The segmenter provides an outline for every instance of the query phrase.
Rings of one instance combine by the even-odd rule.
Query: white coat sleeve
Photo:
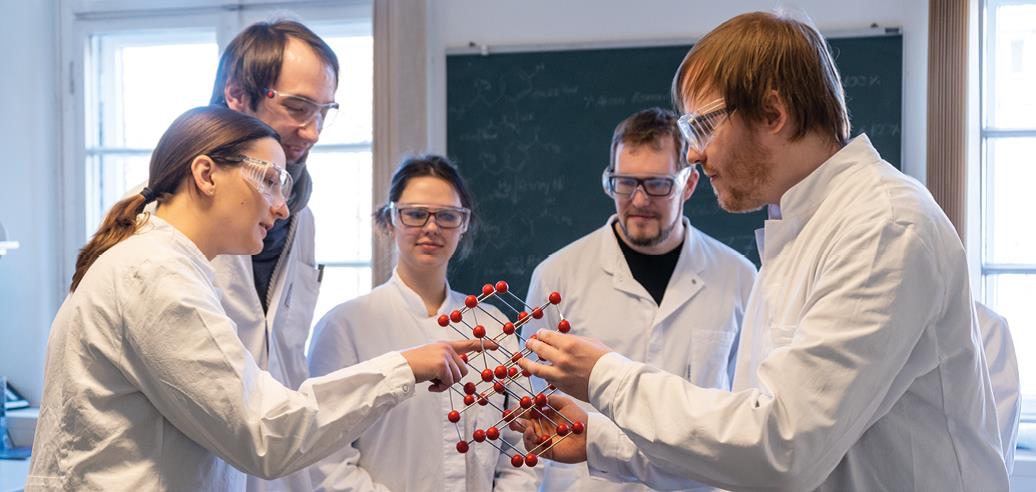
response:
[[[914,347],[946,299],[933,251],[910,226],[885,222],[837,239],[829,257],[822,259],[790,344],[773,351],[758,365],[758,387],[733,393],[696,387],[679,377],[611,353],[599,360],[590,374],[590,402],[615,423],[650,461],[636,478],[651,481],[653,472],[669,471],[694,480],[729,489],[813,490],[831,473],[850,447],[858,441],[886,398],[898,398],[920,374],[901,373]],[[590,455],[589,467],[600,470],[617,469],[613,462],[622,456]]]
[[[983,343],[985,356],[997,410],[997,419],[1003,447],[1005,464],[1009,473],[1013,471],[1014,459],[1021,408],[1020,383],[1018,365],[1015,349],[1007,320],[982,304],[976,302],[976,311]]]
[[[125,322],[122,338],[123,372],[175,428],[240,470],[267,480],[290,474],[326,456],[351,441],[388,410],[414,392],[414,376],[405,359],[396,351],[322,377],[307,379],[296,392],[287,388],[259,368],[238,339],[233,321],[226,316],[211,288],[186,260],[178,266],[134,266],[119,285],[118,299],[134,299],[135,303],[119,303]]]
[[[350,339],[348,321],[343,311],[335,308],[319,321],[315,328],[308,358],[310,375],[320,376],[357,363],[358,356],[355,351],[356,343]],[[374,481],[373,477],[363,468],[358,465],[362,454],[355,446],[355,442],[351,442],[340,450],[313,465],[309,468],[311,480],[315,491],[344,491],[367,492],[371,491],[388,492],[387,488]]]

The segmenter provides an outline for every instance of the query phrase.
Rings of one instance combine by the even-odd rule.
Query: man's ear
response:
[[[196,157],[191,164],[191,176],[195,187],[202,196],[211,198],[215,194],[216,186],[215,176],[217,168],[213,160],[207,156],[203,155]]]
[[[790,112],[785,100],[776,90],[771,90],[763,99],[762,111],[763,115],[762,125],[768,133],[776,134],[786,129],[790,122]]]
[[[682,201],[685,203],[693,194],[696,188],[700,175],[695,164],[691,164],[691,169],[688,175],[682,194]]]
[[[224,95],[228,108],[241,113],[251,114],[250,97],[241,86],[239,83],[228,81],[225,86],[224,91]]]

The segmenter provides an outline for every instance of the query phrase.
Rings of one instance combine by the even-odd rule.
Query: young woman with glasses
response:
[[[316,325],[309,355],[310,373],[318,376],[367,359],[387,350],[396,350],[442,338],[460,340],[462,335],[437,323],[437,315],[464,308],[466,295],[450,290],[446,276],[448,265],[460,246],[462,255],[474,224],[471,195],[455,167],[443,156],[427,155],[405,159],[393,176],[388,194],[389,201],[373,215],[378,228],[394,240],[399,259],[391,278],[368,294],[335,307]],[[509,458],[517,452],[501,441],[517,445],[521,437],[502,426],[495,427],[507,402],[503,393],[495,393],[483,401],[472,394],[468,400],[454,392],[439,394],[422,394],[400,405],[338,453],[311,468],[314,486],[321,490],[498,490],[536,490],[536,472],[528,468],[514,468]],[[468,446],[465,440],[481,429],[489,442]],[[500,334],[500,326],[486,317],[486,339]],[[512,352],[517,346],[513,336],[501,343]],[[485,353],[491,366],[503,351]],[[485,304],[498,321],[506,316]],[[474,371],[463,381],[475,383],[479,376]],[[497,447],[514,452],[501,453]]]
[[[392,352],[304,383],[297,390],[284,387],[256,365],[221,306],[210,261],[219,254],[255,254],[274,220],[289,215],[285,203],[292,184],[276,132],[257,119],[221,107],[202,107],[183,113],[161,138],[151,158],[148,184],[141,193],[118,202],[78,257],[70,291],[52,325],[48,347],[44,389],[27,490],[244,490],[246,473],[268,478],[287,475],[331,454],[388,410],[418,392],[414,383],[435,380],[440,392],[466,373],[459,354],[477,348],[475,343],[434,343],[401,352]],[[158,202],[154,213],[143,213],[150,202]]]

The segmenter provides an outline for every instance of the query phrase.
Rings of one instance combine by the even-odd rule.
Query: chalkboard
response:
[[[534,267],[552,252],[603,225],[614,210],[614,203],[601,189],[600,174],[608,163],[610,139],[615,126],[633,112],[652,106],[671,107],[669,88],[674,74],[691,45],[646,47],[447,55],[447,152],[473,189],[481,224],[472,256],[452,264],[449,275],[452,289],[476,293],[484,283],[504,278],[523,294]],[[829,39],[845,88],[854,136],[865,131],[883,157],[899,168],[901,152],[902,38],[901,34]],[[765,220],[765,213],[729,214],[719,209],[707,177],[703,175],[684,211],[694,226],[739,251],[759,266],[753,231]]]

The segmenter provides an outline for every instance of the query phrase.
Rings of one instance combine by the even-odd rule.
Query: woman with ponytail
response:
[[[415,392],[415,382],[434,381],[430,389],[442,391],[466,373],[458,353],[476,349],[475,342],[432,343],[400,352],[392,352],[303,383],[297,390],[286,388],[257,366],[220,304],[210,260],[220,254],[255,254],[275,219],[287,217],[286,201],[292,182],[276,132],[258,120],[222,107],[194,108],[178,118],[162,137],[151,158],[148,185],[143,191],[116,204],[90,242],[80,252],[70,290],[53,323],[48,345],[44,392],[26,490],[244,490],[246,473],[269,479],[289,474],[325,457],[353,440],[375,420]],[[149,203],[157,202],[154,213],[143,213]]]

